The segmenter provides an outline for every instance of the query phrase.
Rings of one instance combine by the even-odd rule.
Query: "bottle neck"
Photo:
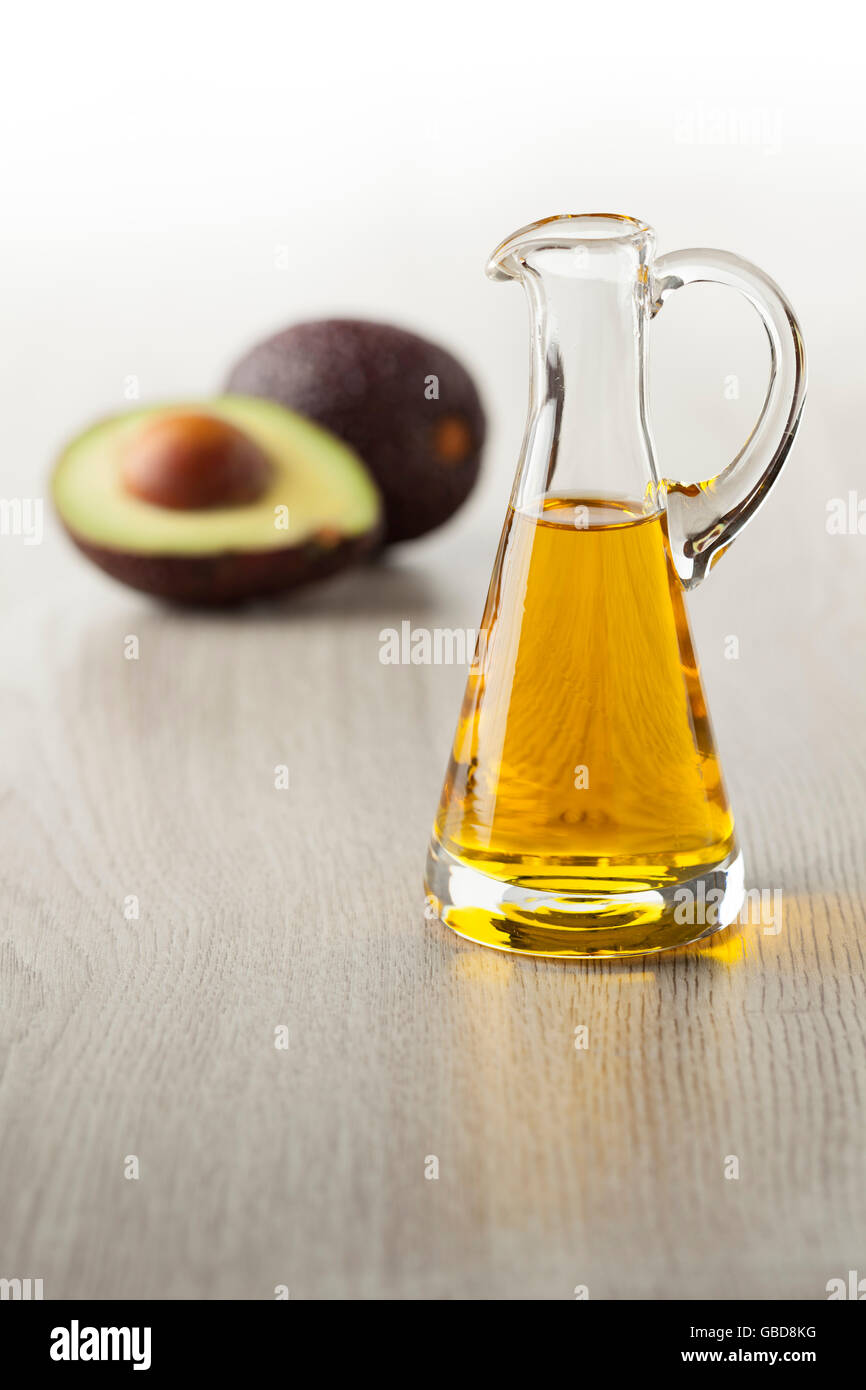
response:
[[[513,502],[523,510],[535,510],[545,496],[602,497],[632,502],[640,512],[658,509],[656,472],[646,409],[646,369],[647,277],[634,248],[574,248],[542,251],[525,259],[522,277],[530,303],[532,349],[529,415]]]

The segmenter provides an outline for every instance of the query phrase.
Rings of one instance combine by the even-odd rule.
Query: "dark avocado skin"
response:
[[[381,543],[381,533],[374,531],[355,537],[312,539],[291,547],[263,552],[241,551],[208,556],[151,555],[123,552],[93,545],[66,528],[77,547],[95,564],[111,576],[127,585],[172,603],[187,606],[225,607],[292,590],[335,573],[373,553]]]
[[[230,393],[269,398],[313,419],[347,442],[366,464],[383,494],[385,507],[385,545],[418,537],[447,521],[467,497],[477,479],[485,433],[485,414],[472,378],[450,352],[417,335],[390,325],[355,319],[329,319],[298,324],[255,346],[231,371],[225,389]],[[456,419],[465,426],[471,445],[460,461],[444,460],[436,450],[436,426]],[[434,374],[439,379],[439,399],[425,399],[425,379]]]

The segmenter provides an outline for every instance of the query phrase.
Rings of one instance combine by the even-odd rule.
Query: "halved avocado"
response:
[[[147,407],[101,421],[69,443],[56,464],[52,486],[54,504],[67,531],[81,550],[107,573],[137,589],[183,603],[223,604],[287,590],[330,574],[375,549],[382,531],[381,496],[365,467],[351,450],[327,430],[275,403],[251,397],[227,396],[208,401]]]

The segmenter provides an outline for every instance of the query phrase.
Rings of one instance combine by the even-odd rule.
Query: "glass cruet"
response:
[[[426,877],[429,913],[471,940],[510,951],[549,956],[636,955],[681,945],[732,923],[743,904],[744,872],[688,622],[683,593],[699,583],[760,505],[788,455],[801,418],[806,380],[803,341],[793,310],[779,288],[758,268],[727,252],[693,248],[654,258],[655,232],[637,218],[608,214],[553,216],[520,229],[497,248],[486,267],[492,280],[520,280],[529,300],[531,332],[529,409],[523,443],[428,854]],[[761,315],[770,344],[770,380],[757,423],[736,458],[716,478],[682,485],[658,475],[647,404],[647,356],[651,322],[674,290],[703,280],[733,286]]]

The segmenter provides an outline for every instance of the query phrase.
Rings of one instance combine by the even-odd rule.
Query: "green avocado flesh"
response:
[[[232,396],[210,400],[149,407],[102,421],[74,440],[58,461],[53,478],[53,499],[66,528],[82,545],[132,556],[201,558],[232,554],[259,555],[299,547],[321,534],[348,541],[377,532],[382,507],[378,490],[357,456],[331,433],[281,406],[252,397]],[[124,488],[121,472],[125,446],[150,418],[186,410],[223,419],[248,435],[272,463],[271,477],[265,492],[251,504],[192,510],[175,510],[142,501]]]

